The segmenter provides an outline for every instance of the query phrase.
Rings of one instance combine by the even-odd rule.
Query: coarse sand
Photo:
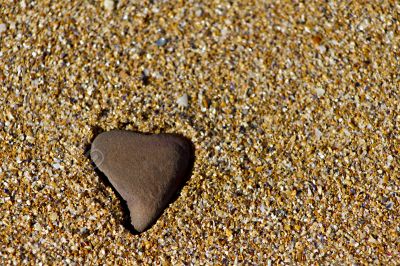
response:
[[[400,265],[400,5],[398,1],[252,1],[126,1],[99,1],[1,0],[0,5],[0,264],[61,265],[136,265],[140,264],[185,265],[369,264]],[[178,197],[151,228],[141,234],[132,234],[121,222],[126,214],[117,195],[97,174],[88,155],[88,148],[99,131],[128,130],[147,133],[173,133],[183,135],[194,143],[195,155],[192,175]],[[186,94],[187,102],[176,101]]]

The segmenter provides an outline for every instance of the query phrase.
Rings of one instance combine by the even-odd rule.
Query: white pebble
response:
[[[325,94],[325,90],[322,88],[316,88],[315,91],[316,95],[319,97],[323,96]]]
[[[369,25],[369,23],[368,19],[364,19],[358,26],[358,28],[360,31],[364,31]]]
[[[42,228],[40,224],[39,223],[35,223],[34,228],[36,231],[40,231]]]
[[[9,253],[13,253],[15,249],[11,247],[7,247],[9,248],[6,248],[6,251]]]
[[[22,0],[20,3],[20,7],[23,9],[27,8],[26,7],[26,4],[24,0]]]
[[[202,16],[203,12],[202,9],[198,8],[200,9],[198,9],[195,11],[195,15],[198,17]]]
[[[2,23],[1,25],[0,23],[0,34],[6,31],[7,27],[6,28],[6,24]]]
[[[114,8],[114,1],[112,0],[104,0],[104,6],[107,11],[112,11]]]
[[[324,45],[320,45],[319,47],[318,45],[318,49],[321,54],[324,54],[326,51],[326,47]]]
[[[315,128],[315,136],[318,141],[322,136],[322,132],[317,128]]]
[[[177,100],[177,104],[182,107],[188,107],[188,96],[186,93],[184,94],[180,97]]]
[[[392,155],[389,155],[387,158],[387,167],[390,167],[393,160],[394,159]]]
[[[11,26],[9,26],[11,30],[15,30],[16,28],[16,23],[14,22],[10,22],[9,25]]]
[[[265,209],[265,205],[262,203],[260,207],[260,210],[263,214],[266,210]]]

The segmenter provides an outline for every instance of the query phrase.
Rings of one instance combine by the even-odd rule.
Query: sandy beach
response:
[[[0,0],[0,264],[5,265],[298,265],[400,265],[400,4],[396,1],[252,1],[109,1],[49,1],[18,1]],[[147,133],[174,133],[187,137],[195,147],[195,159],[191,176],[177,198],[150,229],[140,234],[132,234],[123,223],[126,213],[112,187],[101,180],[88,155],[88,149],[97,133],[115,129]]]

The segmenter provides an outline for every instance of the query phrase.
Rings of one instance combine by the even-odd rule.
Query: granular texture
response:
[[[0,264],[130,264],[200,265],[223,264],[368,264],[400,265],[400,178],[400,139],[399,135],[400,113],[400,4],[396,1],[252,1],[106,1],[102,0],[76,1],[19,1],[1,0],[0,6]],[[139,235],[132,234],[120,223],[124,215],[120,201],[110,187],[102,183],[87,155],[87,149],[98,132],[114,129],[129,130],[148,133],[178,133],[194,142],[196,157],[191,177],[178,198],[149,230]],[[184,93],[189,101],[183,106],[176,103]]]

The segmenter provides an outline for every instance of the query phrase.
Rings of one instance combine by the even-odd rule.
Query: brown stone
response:
[[[131,223],[135,230],[141,232],[147,229],[157,218],[167,206],[170,202],[173,196],[182,186],[188,176],[192,154],[192,150],[190,142],[182,137],[176,135],[168,134],[147,135],[128,131],[116,130],[102,133],[96,137],[92,144],[91,155],[92,159],[96,165],[107,177],[116,190],[127,203],[130,213]]]

